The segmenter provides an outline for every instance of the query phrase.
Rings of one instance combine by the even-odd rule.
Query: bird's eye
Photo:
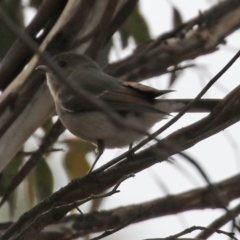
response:
[[[61,68],[64,68],[67,64],[67,62],[65,61],[59,61],[58,64]]]

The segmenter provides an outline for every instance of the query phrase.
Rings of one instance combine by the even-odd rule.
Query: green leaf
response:
[[[177,27],[182,24],[183,20],[182,19],[181,13],[179,11],[176,7],[173,7],[173,26],[176,27]]]
[[[30,0],[29,2],[29,6],[36,8],[37,8],[42,4],[43,0]]]
[[[52,172],[49,166],[44,158],[37,164],[37,165],[35,169],[35,173],[34,177],[36,189],[36,195],[39,202],[48,196],[53,192],[53,177]]]
[[[86,157],[87,153],[93,152],[94,151],[96,147],[90,143],[81,140],[77,138],[73,138],[75,139],[69,139],[62,142],[67,143],[68,149],[64,158],[64,165],[66,169],[69,179],[74,179],[78,177],[84,176],[88,171],[90,168],[90,166],[88,162]]]
[[[1,174],[0,180],[0,195],[1,197],[4,193],[6,188],[7,188],[18,171],[19,168],[24,158],[16,156],[11,161],[4,169]]]
[[[139,45],[150,40],[151,39],[150,36],[149,29],[146,21],[140,12],[138,7],[137,6],[130,16],[119,30],[120,35],[122,44],[123,49],[124,48],[127,46],[129,37],[133,37],[133,38],[138,46]]]
[[[52,118],[50,118],[46,120],[42,126],[41,126],[45,133],[46,134],[50,131],[53,125],[53,123]]]
[[[23,8],[20,0],[4,0],[3,2],[2,0],[0,6],[5,13],[17,24],[19,28],[23,29],[24,25]],[[16,39],[17,38],[15,34],[10,31],[1,21],[0,23],[0,36],[2,36],[1,38],[0,51],[0,59],[3,58],[6,53],[10,48]]]
[[[27,197],[28,197],[29,208],[33,206],[36,199],[35,196],[36,198],[36,193],[35,188],[36,190],[35,182],[34,171],[31,171],[28,175],[25,180],[26,184]]]
[[[15,156],[7,166],[5,167],[0,176],[0,196],[4,195],[5,191],[17,173],[21,164],[22,164],[23,158],[24,157],[19,156]],[[9,205],[9,210],[11,218],[14,214],[15,207],[16,205],[17,189],[8,197],[7,201]]]
[[[109,58],[109,54],[112,47],[113,42],[111,38],[109,42],[108,40],[108,42],[104,47],[100,53],[98,57],[98,60],[97,61],[100,67],[102,68],[106,66],[107,64],[108,66],[109,60],[108,62]]]

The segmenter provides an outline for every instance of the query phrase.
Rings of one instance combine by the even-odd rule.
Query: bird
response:
[[[73,88],[84,90],[88,96],[97,100],[99,99],[108,106],[109,111],[114,111],[120,118],[124,122],[124,126],[135,126],[135,129],[120,126],[112,121],[106,113],[99,111],[96,106],[80,96],[74,94],[72,90],[61,82],[56,74],[46,65],[39,65],[36,69],[46,72],[47,83],[55,103],[56,112],[65,127],[74,135],[97,146],[98,150],[98,155],[91,169],[91,171],[106,148],[122,148],[130,145],[142,139],[149,130],[155,124],[173,112],[180,111],[190,101],[178,99],[170,101],[166,99],[157,99],[163,95],[172,92],[172,90],[160,90],[135,82],[125,82],[119,79],[104,73],[97,63],[87,56],[69,52],[65,52],[57,55],[52,58],[52,62],[56,64],[61,69],[64,74],[66,81],[70,82]],[[195,108],[205,110],[207,109],[200,104]],[[208,101],[207,107],[210,103],[210,108],[217,103]]]

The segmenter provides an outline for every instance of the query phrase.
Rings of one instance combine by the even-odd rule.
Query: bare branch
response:
[[[79,206],[91,200],[101,198],[108,197],[114,194],[119,192],[118,188],[122,182],[129,178],[135,176],[132,174],[128,174],[130,175],[126,175],[122,178],[119,181],[110,192],[102,194],[96,195],[92,195],[83,200],[64,205],[57,207],[51,207],[49,211],[44,212],[44,213],[39,215],[34,221],[21,231],[17,231],[18,233],[16,237],[10,238],[16,240],[28,239],[32,239],[32,235],[33,236],[40,231],[47,225],[55,221],[60,219],[77,206]],[[12,236],[13,236],[17,233],[13,231],[12,230],[10,226],[10,230],[9,230],[2,234],[1,239],[7,239]]]
[[[63,10],[67,2],[68,1],[62,0],[54,0],[50,1],[44,1],[38,10],[34,18],[29,25],[24,31],[25,34],[31,37],[31,39],[39,44],[42,42],[53,26],[56,22],[59,16]],[[34,54],[34,53],[25,43],[18,39],[11,48],[6,55],[1,63],[0,76],[0,89],[4,89],[16,76],[23,68]],[[44,33],[39,37],[36,35],[44,28]]]
[[[206,231],[209,230],[215,232],[213,233],[223,234],[231,238],[231,239],[238,240],[238,239],[234,237],[234,233],[231,233],[217,229],[212,228],[208,228],[200,226],[195,226],[188,228],[181,232],[175,235],[167,237],[168,238],[161,238],[159,239],[166,240],[170,240],[177,239],[182,236],[186,234],[193,232],[191,231],[200,230]],[[203,240],[207,238],[191,238],[194,240],[194,239],[199,240]],[[184,238],[180,238],[178,239],[183,239]]]
[[[105,71],[109,74],[120,78],[125,81],[139,81],[166,73],[168,67],[176,65],[183,61],[196,58],[196,57],[211,53],[217,50],[218,45],[223,43],[224,38],[240,27],[240,2],[237,0],[227,0],[219,3],[197,17],[183,24],[175,29],[160,36],[157,39],[138,47],[132,55],[125,59],[116,63],[112,64],[105,68]]]
[[[60,235],[64,237],[66,232],[73,232],[74,236],[83,236],[92,233],[104,231],[121,226],[138,213],[140,208],[149,210],[133,222],[140,222],[159,217],[171,215],[196,209],[202,210],[203,209],[215,209],[221,207],[212,192],[208,187],[203,187],[175,195],[171,195],[138,204],[125,206],[114,209],[97,212],[95,211],[91,213],[81,215],[73,214],[65,217],[60,220],[49,225],[49,230],[44,230],[45,234],[48,233],[50,236],[58,233],[61,240]],[[240,196],[239,190],[240,174],[215,184],[214,186],[219,190],[219,194],[229,203],[233,200],[239,198]],[[226,213],[221,221],[217,220],[219,223],[209,226],[211,228],[217,229],[225,224],[229,221],[229,217]],[[235,208],[229,211],[236,217],[239,213],[239,205]],[[0,229],[5,229],[10,226],[10,222],[2,226],[0,224]],[[42,233],[37,234],[43,238]],[[50,230],[55,228],[55,232]]]
[[[212,222],[209,226],[209,227],[199,234],[198,233],[198,237],[207,239],[207,238],[211,236],[214,232],[212,229],[218,229],[220,228],[230,221],[232,219],[230,219],[228,214],[224,214]],[[236,217],[240,214],[240,204],[237,205],[237,206],[230,210],[231,214],[232,215]]]

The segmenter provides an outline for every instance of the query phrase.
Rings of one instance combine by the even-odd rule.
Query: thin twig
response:
[[[212,191],[214,195],[215,195],[217,200],[219,204],[227,213],[232,220],[233,221],[233,225],[236,226],[235,219],[235,217],[228,208],[225,199],[224,200],[222,195],[221,197],[219,190],[216,187],[216,186],[212,184],[208,176],[207,175],[196,161],[185,154],[183,153],[178,153],[181,155],[197,169],[200,173],[204,179],[207,183],[209,187]]]
[[[28,152],[24,151],[19,151],[17,154],[17,156],[23,157],[30,156],[36,153],[37,151],[37,150],[35,151],[26,151]],[[60,152],[65,150],[62,148],[51,148],[45,151],[45,153]]]
[[[214,232],[212,229],[216,229],[220,228],[225,225],[225,224],[229,222],[230,219],[228,214],[226,213],[213,221],[204,231],[197,235],[197,237],[200,237],[206,239],[210,237]],[[232,216],[233,214],[236,218],[240,213],[240,204],[237,205],[237,206],[230,210]]]
[[[177,239],[177,238],[189,233],[193,232],[191,231],[202,230],[210,230],[216,233],[223,234],[228,236],[235,240],[239,240],[238,239],[234,237],[234,233],[231,233],[217,229],[210,228],[206,227],[197,226],[193,226],[189,228],[188,228],[181,232],[175,235],[170,236],[165,238],[162,238],[162,240],[168,240]],[[203,239],[201,238],[195,238],[198,239]]]
[[[92,240],[98,240],[110,235],[111,235],[119,231],[132,223],[143,215],[147,213],[148,212],[150,208],[146,210],[142,211],[140,210],[142,210],[141,205],[138,212],[138,214],[137,214],[127,221],[127,222],[116,228],[115,229],[106,231],[100,235],[91,239]]]
[[[118,188],[122,182],[128,179],[129,178],[134,176],[134,174],[127,174],[119,180],[112,190],[110,192],[96,195],[92,195],[82,200],[74,202],[75,203],[65,204],[60,206],[54,207],[38,216],[35,220],[19,233],[16,237],[12,238],[12,240],[20,240],[25,239],[26,235],[28,240],[29,239],[38,232],[42,230],[45,226],[55,221],[60,219],[77,206],[79,206],[91,200],[96,199],[108,197],[114,194],[119,192]],[[2,236],[3,237],[4,233]]]

